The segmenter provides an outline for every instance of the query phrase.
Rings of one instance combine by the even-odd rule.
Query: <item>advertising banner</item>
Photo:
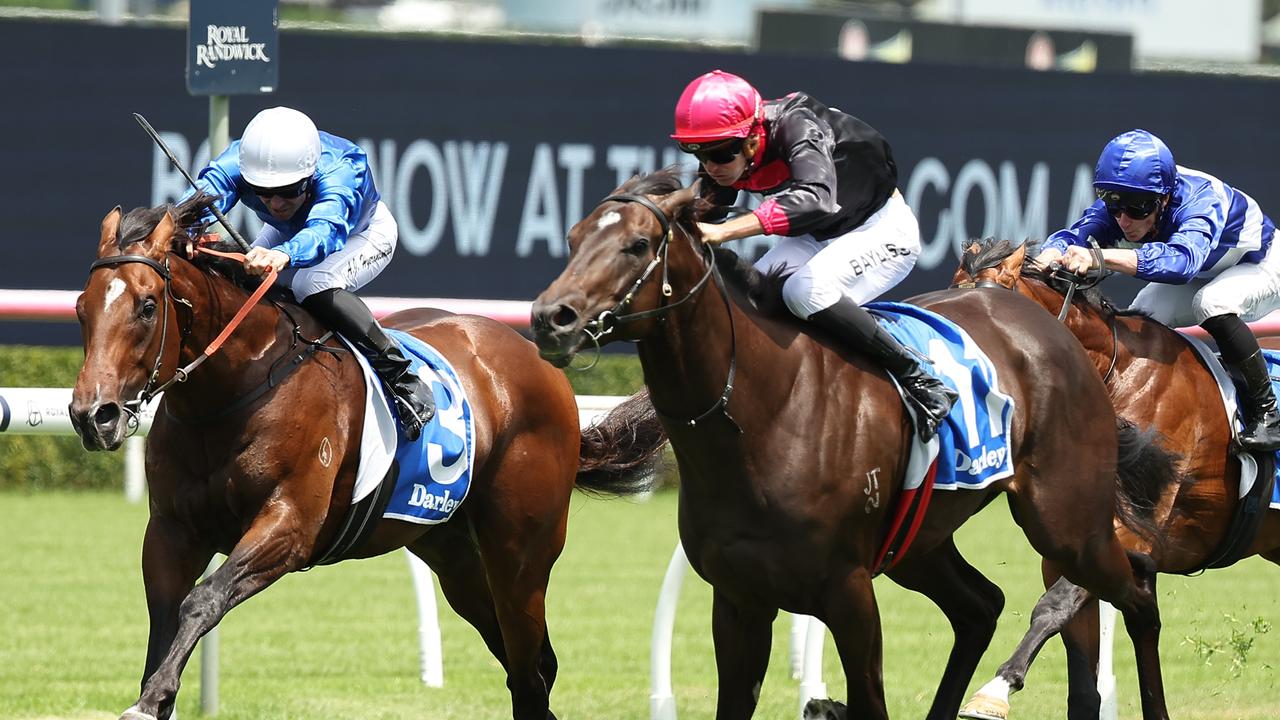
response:
[[[368,150],[379,190],[399,222],[399,247],[389,267],[362,292],[369,295],[530,300],[558,274],[566,261],[566,232],[601,199],[630,176],[677,163],[693,166],[670,142],[673,106],[687,81],[716,66],[748,77],[770,98],[801,89],[870,123],[890,140],[899,168],[899,186],[920,221],[925,250],[915,270],[886,300],[947,286],[961,242],[978,235],[1037,240],[1071,222],[1092,198],[1092,165],[1109,137],[1142,126],[1164,137],[1180,163],[1214,174],[1253,195],[1270,214],[1280,213],[1280,192],[1271,178],[1280,140],[1272,125],[1280,102],[1274,83],[1218,77],[1045,73],[1014,69],[851,63],[835,59],[527,45],[288,32],[281,34],[281,91],[273,96],[235,98],[231,104],[231,137],[261,108],[282,104],[307,112],[321,129],[356,141]],[[9,111],[0,115],[11,176],[0,241],[10,260],[0,271],[0,288],[80,289],[96,249],[100,220],[116,204],[126,209],[176,200],[186,184],[130,115],[142,111],[193,173],[208,160],[206,100],[186,94],[181,66],[184,32],[176,29],[0,22],[0,64],[7,68],[2,82]],[[34,323],[0,323],[1,342],[78,341],[74,325],[37,337]],[[733,243],[738,252],[755,257],[770,247],[770,237]],[[256,235],[256,223],[239,211],[232,215],[248,238]],[[1108,293],[1132,295],[1122,282],[1107,281]]]

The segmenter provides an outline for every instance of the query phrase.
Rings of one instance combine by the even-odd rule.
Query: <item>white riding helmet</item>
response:
[[[261,111],[249,122],[241,139],[239,160],[241,176],[250,184],[264,188],[275,188],[289,185],[314,175],[321,152],[321,144],[317,128],[308,116],[292,108],[276,107]]]

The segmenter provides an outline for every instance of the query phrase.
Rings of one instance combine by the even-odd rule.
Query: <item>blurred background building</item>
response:
[[[886,300],[947,286],[961,245],[973,236],[1037,240],[1071,223],[1092,199],[1092,166],[1105,140],[1133,127],[1147,127],[1168,141],[1180,163],[1214,174],[1251,194],[1273,218],[1280,216],[1280,192],[1272,178],[1280,147],[1273,119],[1279,112],[1280,0],[885,0],[877,3],[818,0],[279,0],[279,81],[271,93],[230,100],[231,137],[261,108],[284,104],[309,112],[322,128],[356,141],[368,150],[378,186],[401,227],[396,261],[367,290],[374,295],[530,300],[563,266],[567,230],[626,178],[672,164],[693,165],[669,140],[673,103],[688,80],[716,66],[749,77],[768,98],[800,89],[881,129],[893,145],[901,190],[920,221],[924,249],[914,272]],[[132,112],[145,113],[189,169],[198,170],[209,158],[209,101],[187,93],[183,62],[189,7],[184,0],[0,0],[0,88],[9,111],[0,115],[7,159],[24,177],[18,200],[0,214],[0,247],[18,244],[29,261],[20,272],[0,270],[0,288],[73,290],[81,287],[100,217],[112,206],[155,205],[181,196],[186,183],[133,122]],[[67,324],[46,334],[0,322],[0,341],[74,343],[77,329]],[[751,258],[766,252],[775,238],[737,240],[733,249]],[[1106,292],[1123,303],[1134,289],[1115,277]],[[242,212],[232,219],[252,235],[257,219]]]
[[[1267,72],[1252,66],[1280,59],[1280,0],[1232,0],[1226,3],[1191,0],[871,0],[279,0],[282,24],[324,25],[369,30],[528,35],[577,40],[589,44],[650,42],[695,44],[771,52],[832,53],[851,60],[890,62],[947,62],[1006,65],[1019,64],[1035,69],[1083,72],[1131,67],[1138,69],[1181,69],[1202,67],[1217,71]],[[186,0],[0,0],[0,7],[97,14],[109,22],[186,17]]]

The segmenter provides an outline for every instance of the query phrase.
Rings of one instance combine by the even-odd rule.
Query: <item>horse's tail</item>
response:
[[[1154,430],[1143,431],[1130,421],[1117,416],[1116,421],[1119,447],[1116,508],[1117,516],[1125,527],[1154,546],[1159,546],[1163,539],[1154,517],[1154,510],[1169,486],[1181,482],[1182,478],[1177,469],[1180,456],[1165,449],[1160,442],[1160,434]]]
[[[582,430],[581,435],[580,463],[576,481],[576,487],[593,493],[612,495],[633,495],[651,490],[656,480],[658,464],[662,448],[667,438],[646,390],[642,390],[615,407],[604,418]]]

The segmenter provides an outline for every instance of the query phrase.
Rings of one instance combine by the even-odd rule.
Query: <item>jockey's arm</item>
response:
[[[1137,273],[1137,254],[1135,250],[1119,248],[1105,248],[1100,251],[1105,268],[1114,272],[1119,272],[1132,276]],[[1075,245],[1070,245],[1062,257],[1062,265],[1068,270],[1077,274],[1084,274],[1094,268],[1095,258],[1090,249]]]
[[[698,222],[698,226],[701,232],[703,242],[714,245],[733,240],[760,235],[765,231],[759,217],[753,213],[748,213],[719,224],[705,223]]]

